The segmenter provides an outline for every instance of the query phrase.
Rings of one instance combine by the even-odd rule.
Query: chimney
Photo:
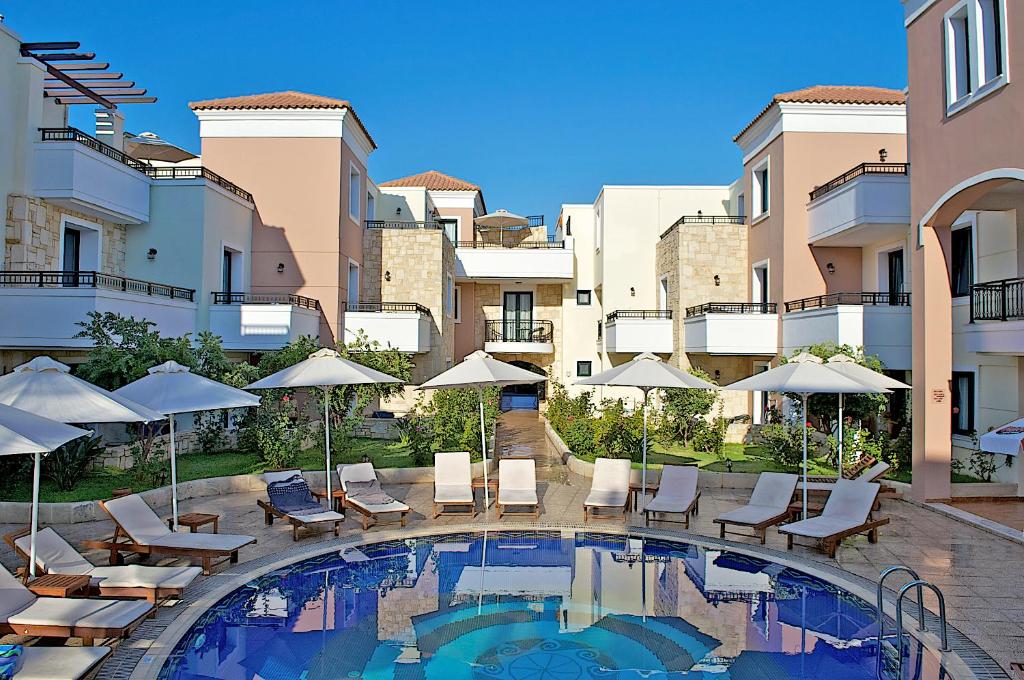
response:
[[[95,111],[95,135],[97,139],[120,151],[124,150],[124,116],[118,109],[110,110],[98,107]]]

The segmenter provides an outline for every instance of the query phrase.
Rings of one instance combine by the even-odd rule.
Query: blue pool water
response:
[[[159,675],[164,680],[317,680],[356,678],[391,680],[497,680],[658,679],[775,680],[795,679],[864,680],[875,677],[876,631],[872,606],[827,582],[768,561],[676,542],[568,532],[494,532],[443,535],[365,545],[306,560],[258,578],[225,597],[202,616],[178,644]],[[912,642],[907,650],[905,676],[929,680],[944,676],[935,659]]]

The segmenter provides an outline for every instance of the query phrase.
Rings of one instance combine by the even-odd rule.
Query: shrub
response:
[[[209,453],[222,451],[227,447],[228,441],[225,431],[224,423],[226,415],[224,410],[216,410],[196,413],[194,419],[194,428],[197,442],[201,451],[205,453]]]
[[[705,429],[707,425],[706,418],[720,400],[718,394],[713,390],[687,389],[667,389],[661,391],[663,408],[663,416],[660,429],[661,436],[667,439],[680,442],[685,445],[690,444],[698,431]],[[709,382],[715,382],[707,373],[698,368],[690,368],[690,374]]]
[[[412,413],[395,422],[399,431],[401,443],[408,447],[414,466],[433,466],[433,452],[432,447],[433,435],[428,418]]]
[[[479,412],[479,393],[473,388],[435,390],[429,402],[418,404],[418,414],[429,420],[429,428],[432,435],[431,451],[469,451],[473,460],[482,460]],[[496,387],[484,389],[484,419],[489,439],[493,431],[499,410],[500,389]]]
[[[723,456],[728,421],[721,413],[723,408],[720,406],[720,413],[710,422],[701,419],[692,437],[692,446],[695,451],[713,454],[719,458]]]
[[[592,402],[592,392],[586,390],[575,397],[570,397],[562,383],[553,382],[551,386],[551,392],[548,399],[548,406],[545,415],[552,427],[559,435],[571,452],[579,457],[592,458],[596,452],[594,420],[594,406]]]
[[[762,427],[759,434],[763,448],[767,456],[782,468],[793,468],[802,464],[803,448],[803,429],[797,425],[789,424],[773,423]]]
[[[295,409],[294,403],[287,395],[279,399],[275,406],[257,409],[256,417],[250,435],[253,447],[260,455],[263,466],[269,469],[282,468],[291,466],[297,458],[306,433],[303,428],[294,424]]]
[[[52,479],[60,490],[67,491],[73,490],[87,471],[92,461],[102,453],[103,447],[101,438],[80,437],[59,447],[51,453],[44,457],[42,469],[43,474]]]
[[[641,409],[635,409],[632,414],[627,414],[622,400],[604,400],[601,406],[601,415],[594,420],[594,435],[593,440],[596,448],[595,455],[600,457],[621,458],[630,458],[635,461],[642,461],[643,414]]]

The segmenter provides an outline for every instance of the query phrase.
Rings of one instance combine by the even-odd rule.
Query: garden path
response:
[[[567,480],[568,471],[557,452],[549,445],[545,432],[544,423],[537,410],[513,410],[501,414],[498,419],[495,437],[495,450],[497,458],[506,457],[532,457],[536,462],[538,479],[564,484]]]

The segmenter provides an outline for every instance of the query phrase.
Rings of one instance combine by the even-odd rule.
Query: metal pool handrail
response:
[[[884,582],[890,575],[901,572],[906,573],[915,581],[920,581],[920,577],[916,571],[906,566],[899,565],[889,567],[881,572],[878,581],[876,592],[876,618],[878,630],[878,644],[876,662],[876,677],[880,680],[885,680],[882,676],[882,647],[884,636],[883,590]],[[924,621],[923,587],[918,585],[918,612],[919,630],[925,630]]]

